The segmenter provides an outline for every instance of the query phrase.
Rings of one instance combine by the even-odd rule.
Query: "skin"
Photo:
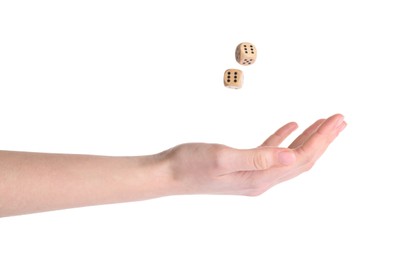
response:
[[[0,151],[0,216],[8,216],[85,206],[134,201],[173,195],[196,194],[225,194],[255,196],[260,195],[275,185],[293,178],[311,169],[315,163],[339,134],[346,126],[343,115],[336,114],[326,119],[320,119],[309,127],[286,148],[278,146],[298,127],[293,121],[281,127],[258,147],[251,149],[236,149],[220,144],[192,143],[182,144],[160,153],[152,155],[119,157],[87,155],[31,153],[25,152]]]

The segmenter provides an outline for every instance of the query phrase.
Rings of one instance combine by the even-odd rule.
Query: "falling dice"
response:
[[[236,60],[239,64],[247,66],[248,65],[250,65],[254,63],[256,59],[257,53],[256,47],[252,44],[247,42],[243,42],[238,45],[235,52]]]
[[[241,70],[235,69],[229,69],[225,71],[224,76],[224,85],[227,87],[237,89],[241,88],[243,83],[243,73]]]

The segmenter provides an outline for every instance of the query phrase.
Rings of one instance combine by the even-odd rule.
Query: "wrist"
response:
[[[175,183],[173,175],[169,165],[170,163],[168,157],[162,153],[153,155],[134,157],[129,157],[131,162],[130,168],[132,169],[131,174],[132,178],[130,178],[130,201],[143,200],[155,198],[172,195],[175,193]]]

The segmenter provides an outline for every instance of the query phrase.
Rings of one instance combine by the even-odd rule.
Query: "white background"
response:
[[[146,201],[66,210],[0,219],[0,259],[367,259],[402,259],[401,166],[401,141],[402,33],[402,9],[399,1],[382,0],[296,1],[88,1],[75,1],[0,1],[0,149],[7,150],[115,155],[138,155],[155,153],[184,142],[216,142],[239,148],[255,147],[280,126],[290,121],[298,122],[300,127],[291,139],[316,120],[337,113],[344,113],[348,126],[310,172],[273,188],[260,197],[216,196],[193,196],[169,197]],[[257,45],[258,57],[255,65],[243,67],[234,61],[235,46],[244,40]],[[228,67],[244,70],[244,87],[238,91],[223,87],[223,73]]]

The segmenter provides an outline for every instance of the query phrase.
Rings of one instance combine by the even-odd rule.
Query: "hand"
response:
[[[272,135],[258,148],[241,150],[218,144],[191,143],[177,146],[161,154],[169,163],[170,174],[173,180],[172,193],[177,194],[234,194],[252,196],[260,195],[273,186],[277,184],[295,177],[300,174],[311,169],[314,164],[325,151],[330,144],[346,126],[342,115],[336,114],[325,120],[321,118],[309,127],[299,136],[294,140],[288,148],[281,148],[277,147],[298,127],[296,123],[289,123],[283,126]]]
[[[107,156],[35,153],[7,151],[0,151],[0,217],[76,207],[142,200],[177,194],[236,194],[252,196],[259,195],[278,183],[288,180],[310,169],[330,144],[346,126],[342,115],[335,115],[325,120],[319,120],[308,128],[287,148],[281,148],[277,146],[297,128],[297,123],[289,123],[282,127],[257,148],[240,150],[217,144],[183,144],[156,155],[138,156]]]

